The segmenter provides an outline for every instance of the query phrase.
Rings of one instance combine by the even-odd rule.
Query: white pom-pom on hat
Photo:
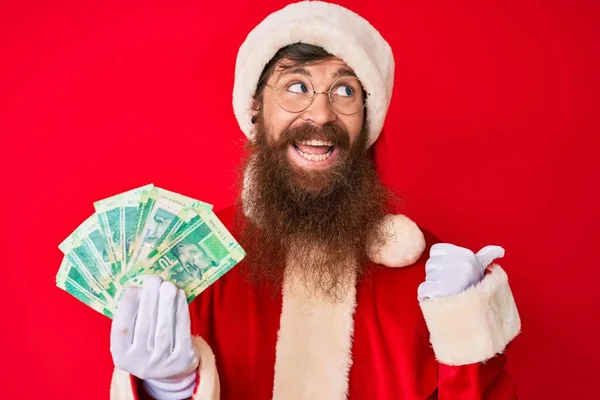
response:
[[[384,230],[385,234],[383,243],[371,245],[368,251],[369,258],[375,263],[390,267],[396,268],[408,266],[414,264],[422,255],[426,247],[426,242],[423,234],[415,222],[406,216],[401,214],[394,215],[388,214],[381,220],[379,228]]]

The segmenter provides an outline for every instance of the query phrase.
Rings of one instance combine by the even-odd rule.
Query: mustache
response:
[[[346,129],[340,126],[332,124],[326,124],[322,126],[318,126],[306,123],[295,127],[286,129],[285,129],[280,136],[278,145],[284,147],[297,142],[310,139],[314,139],[328,141],[332,142],[334,146],[342,150],[350,148],[350,138]]]

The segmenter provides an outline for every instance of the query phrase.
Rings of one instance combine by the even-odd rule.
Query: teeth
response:
[[[303,152],[298,149],[297,150],[298,152],[301,156],[310,161],[323,161],[327,159],[331,156],[333,152],[331,150],[329,151],[325,154],[320,155],[312,154],[308,154]]]
[[[320,140],[303,140],[305,141],[300,141],[299,144],[311,146],[329,146],[327,147],[333,146],[333,142]]]

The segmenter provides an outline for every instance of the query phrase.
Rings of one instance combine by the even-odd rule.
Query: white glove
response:
[[[439,243],[432,246],[430,250],[430,257],[426,264],[426,281],[420,284],[418,288],[418,300],[422,301],[428,298],[443,297],[455,295],[481,281],[489,264],[496,259],[504,257],[504,249],[499,246],[486,246],[475,254],[469,249],[446,243]]]
[[[179,400],[192,396],[196,380],[196,369],[200,360],[191,341],[189,312],[185,292],[169,282],[163,282],[161,278],[153,276],[144,280],[143,287],[128,287],[119,301],[111,328],[111,352],[115,366],[143,380],[145,390],[157,400]]]

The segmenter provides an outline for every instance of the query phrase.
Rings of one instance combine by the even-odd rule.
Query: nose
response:
[[[328,94],[319,91],[315,91],[315,97],[310,105],[303,113],[302,117],[305,122],[311,122],[320,126],[336,121],[338,117],[328,100]]]

